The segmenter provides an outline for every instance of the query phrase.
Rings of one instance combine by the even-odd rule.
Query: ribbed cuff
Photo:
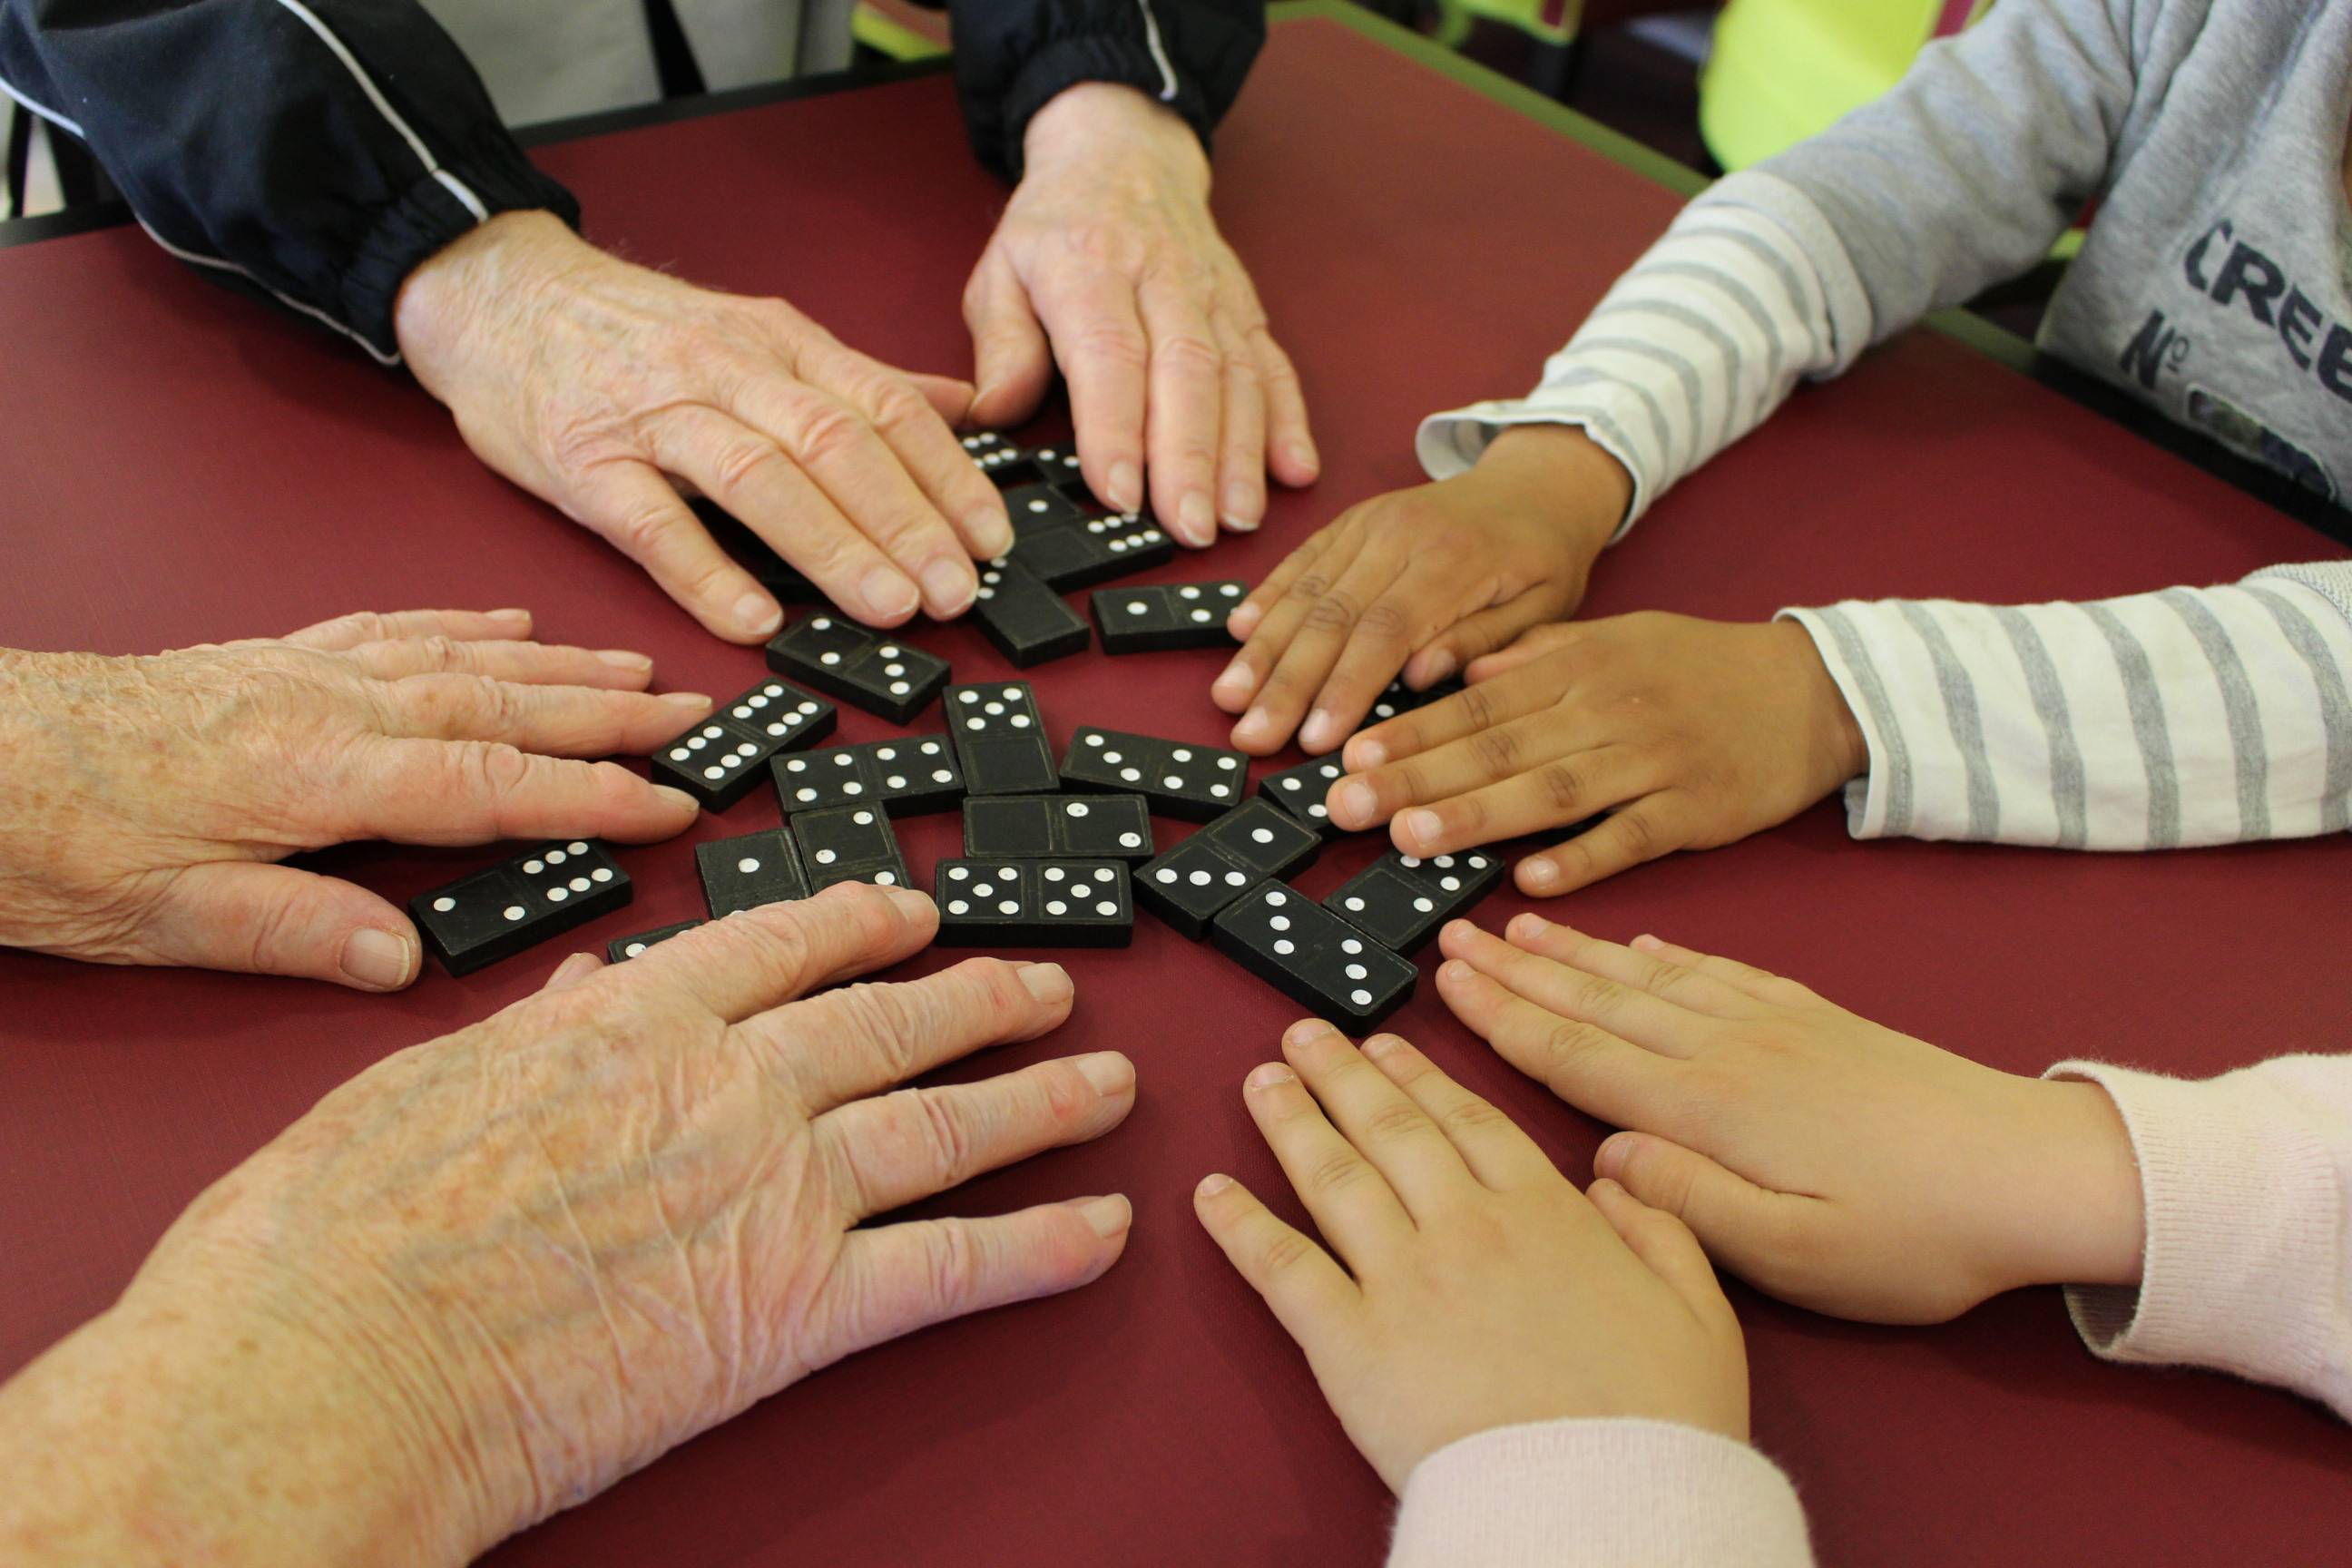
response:
[[[400,287],[415,267],[489,216],[510,211],[547,210],[576,229],[582,217],[578,202],[566,188],[540,172],[501,126],[483,125],[459,158],[414,184],[362,232],[340,283],[340,315],[353,331],[389,361],[398,358],[393,312]]]
[[[1812,1563],[1803,1513],[1791,1483],[1774,1465],[1747,1445],[1689,1426],[1650,1419],[1559,1420],[1496,1428],[1459,1440],[1424,1458],[1407,1479],[1388,1568],[1465,1564],[1485,1568],[1805,1568]]]
[[[1606,543],[1621,541],[1647,510],[1654,489],[1624,431],[1622,418],[1634,405],[1629,397],[1622,410],[1602,406],[1577,413],[1549,411],[1527,402],[1489,401],[1425,416],[1415,433],[1415,451],[1425,473],[1434,481],[1454,477],[1475,466],[1489,445],[1504,429],[1516,426],[1551,425],[1578,427],[1624,468],[1633,484],[1625,516]],[[1595,402],[1609,402],[1605,388],[1592,393]]]
[[[2342,1294],[2343,1197],[2330,1153],[2294,1101],[2262,1078],[2280,1062],[2197,1083],[2092,1062],[2068,1061],[2051,1067],[2042,1077],[2095,1082],[2111,1096],[2126,1125],[2140,1171],[2146,1218],[2142,1276],[2138,1288],[2068,1287],[2065,1297],[2075,1325],[2090,1350],[2112,1361],[2208,1366],[2309,1393],[2322,1393],[2325,1369],[2347,1312]]]

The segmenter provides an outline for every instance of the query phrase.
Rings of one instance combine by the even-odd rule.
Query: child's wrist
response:
[[[1488,445],[1473,471],[1484,480],[1507,488],[1515,503],[1549,519],[1585,563],[1595,560],[1622,525],[1633,498],[1633,478],[1622,463],[1577,426],[1548,425],[1514,426],[1500,432]]]
[[[2012,1197],[2004,1225],[2010,1253],[2000,1265],[2003,1289],[2042,1285],[2131,1286],[2139,1283],[2145,1224],[2143,1195],[2133,1145],[2119,1113],[2105,1090],[2090,1081],[2018,1079],[2011,1129],[2020,1134],[2012,1154],[2020,1167],[2003,1185]]]

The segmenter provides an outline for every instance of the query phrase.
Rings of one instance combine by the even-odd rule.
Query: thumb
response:
[[[992,247],[981,258],[965,292],[964,315],[973,340],[976,393],[969,413],[974,424],[985,429],[1023,424],[1043,401],[1051,381],[1053,363],[1050,343],[1015,270],[1002,250]]]
[[[1757,1186],[1704,1155],[1651,1133],[1620,1132],[1605,1140],[1594,1155],[1595,1176],[1616,1184],[1640,1204],[1680,1219],[1709,1254],[1729,1269],[1753,1280],[1772,1276],[1771,1261],[1785,1216],[1774,1212],[1774,1205],[1792,1200]]]
[[[177,874],[152,915],[148,942],[160,961],[194,967],[320,979],[362,991],[401,990],[416,977],[421,959],[420,942],[409,920],[388,901],[353,884],[279,865],[251,862],[217,862],[190,868]]]

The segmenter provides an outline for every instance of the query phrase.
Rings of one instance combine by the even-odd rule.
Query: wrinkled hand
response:
[[[1639,1416],[1683,1423],[1746,1440],[1748,1391],[1740,1329],[1690,1230],[1604,1180],[1581,1195],[1525,1133],[1396,1036],[1374,1037],[1360,1054],[1329,1025],[1311,1020],[1292,1027],[1282,1045],[1288,1065],[1264,1064],[1245,1080],[1248,1109],[1331,1249],[1328,1254],[1223,1174],[1202,1181],[1194,1200],[1202,1223],[1298,1344],[1349,1438],[1396,1493],[1420,1460],[1452,1442],[1496,1426],[1565,1417]]]
[[[1404,853],[1426,857],[1610,816],[1592,828],[1517,864],[1517,889],[1536,898],[1569,892],[1677,849],[1717,847],[1790,819],[1867,768],[1866,742],[1805,630],[1793,623],[1726,624],[1647,611],[1590,622],[1543,626],[1470,667],[1466,690],[1357,734],[1341,754],[1349,774],[1333,784],[1326,801],[1332,821],[1353,831],[1390,823],[1392,841]]]
[[[1501,941],[1464,921],[1444,930],[1438,987],[1449,1008],[1514,1065],[1578,1108],[1625,1130],[1601,1145],[1594,1170],[1687,1224],[1718,1263],[1776,1297],[1843,1318],[1891,1322],[1943,1321],[2002,1290],[2039,1282],[2123,1286],[2138,1281],[2143,1205],[2131,1144],[2110,1100],[2095,1084],[2019,1079],[1848,1014],[1792,981],[1646,937],[1622,947],[1523,914]]]
[[[702,694],[646,695],[652,661],[639,654],[532,644],[527,611],[352,615],[284,637],[125,658],[0,652],[0,753],[7,762],[9,801],[0,811],[0,942],[95,962],[182,965],[312,977],[368,990],[397,990],[416,975],[421,949],[406,915],[359,886],[272,863],[295,853],[360,838],[450,846],[530,837],[659,840],[683,831],[697,816],[694,800],[611,763],[558,760],[651,751],[710,710]]]
[[[1176,115],[1129,87],[1088,82],[1065,90],[1033,117],[1025,132],[1024,177],[964,291],[964,315],[973,335],[979,392],[971,410],[973,423],[996,427],[1024,422],[1044,399],[1057,359],[1066,377],[1081,468],[1097,497],[1120,512],[1142,507],[1148,465],[1151,507],[1174,538],[1193,546],[1213,542],[1220,521],[1235,530],[1255,529],[1265,512],[1265,472],[1291,486],[1311,483],[1319,468],[1296,370],[1273,338],[1250,279],[1209,213],[1209,163],[1192,131]]]
[[[1219,707],[1243,716],[1231,733],[1235,748],[1267,755],[1297,735],[1310,755],[1329,752],[1353,733],[1382,690],[1401,673],[1415,690],[1425,689],[1542,623],[1566,619],[1581,605],[1591,566],[1623,515],[1632,485],[1622,466],[1575,428],[1534,426],[1498,436],[1475,468],[1446,480],[1375,498],[1349,510],[1292,552],[1233,613],[1228,628],[1246,644],[1211,688]]]
[[[1002,555],[1013,538],[1001,499],[950,431],[970,405],[964,383],[904,374],[852,350],[784,302],[707,290],[597,251],[546,213],[512,213],[491,219],[419,266],[403,286],[394,317],[401,349],[420,383],[452,411],[466,442],[487,465],[619,547],[714,635],[741,643],[772,636],[782,620],[777,602],[716,544],[679,496],[678,480],[719,502],[856,618],[895,626],[922,609],[941,619],[962,613],[978,590],[973,559]]]
[[[1,1392],[0,1558],[24,1542],[146,1543],[148,1552],[90,1551],[74,1561],[144,1562],[167,1540],[173,1561],[461,1563],[829,1363],[928,1323],[1087,1283],[1119,1257],[1131,1214],[1124,1197],[1072,1200],[995,1217],[862,1226],[863,1221],[1042,1150],[1096,1138],[1124,1118],[1135,1094],[1132,1065],[1110,1052],[1046,1062],[969,1084],[887,1093],[899,1081],[990,1045],[1037,1037],[1065,1021],[1072,987],[1059,966],[975,959],[916,982],[795,994],[914,954],[937,927],[929,900],[909,891],[845,883],[803,904],[771,905],[680,936],[614,970],[577,954],[542,993],[466,1030],[392,1056],[349,1083],[195,1201],[161,1242],[121,1302]]]

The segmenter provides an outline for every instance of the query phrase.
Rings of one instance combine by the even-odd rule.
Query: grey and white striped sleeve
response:
[[[2352,817],[2352,561],[2267,568],[2233,585],[2164,591],[2093,603],[2004,606],[1902,599],[1781,611],[1806,627],[1865,734],[1870,771],[1846,788],[1853,836],[1978,840],[2093,849],[2160,848],[2302,837],[2344,830]]]
[[[1540,384],[1524,399],[1486,402],[1427,417],[1417,435],[1417,451],[1429,475],[1440,479],[1470,468],[1499,430],[1517,424],[1577,425],[1626,467],[1634,490],[1620,536],[1671,485],[1764,421],[1792,392],[1799,380],[1840,374],[1871,341],[1871,306],[1845,250],[1811,199],[1767,172],[1750,171],[1726,178],[1693,202],[1640,261],[1618,280],[1566,346],[1549,360]]]

